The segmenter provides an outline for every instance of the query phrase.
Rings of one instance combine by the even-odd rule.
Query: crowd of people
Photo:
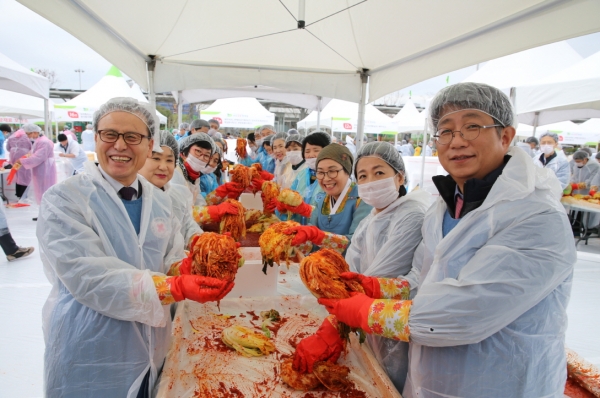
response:
[[[541,137],[537,154],[512,145],[517,121],[512,103],[504,93],[483,83],[460,83],[439,91],[428,109],[435,133],[432,142],[416,147],[411,139],[397,146],[377,141],[355,146],[354,140],[334,144],[330,135],[317,130],[305,136],[296,131],[276,132],[272,125],[261,126],[248,136],[248,152],[235,163],[246,165],[260,163],[263,171],[251,183],[259,191],[268,180],[298,192],[304,200],[294,207],[273,199],[266,205],[282,220],[293,219],[301,224],[284,232],[293,236],[292,245],[305,254],[328,247],[344,255],[351,271],[341,277],[358,282],[365,291],[346,299],[318,299],[330,314],[315,333],[299,342],[294,357],[294,369],[310,373],[318,360],[336,361],[345,348],[338,329],[340,323],[365,331],[369,347],[398,390],[406,397],[490,396],[562,396],[566,379],[565,333],[566,313],[576,255],[569,222],[559,198],[567,183],[577,184],[577,190],[599,189],[600,167],[586,152],[576,152],[571,165],[556,153],[558,139],[551,134]],[[56,151],[73,163],[74,175],[55,185],[54,145],[32,124],[8,136],[9,164],[17,168],[18,194],[32,185],[40,207],[37,232],[43,264],[53,288],[42,313],[46,350],[44,384],[46,396],[109,396],[150,397],[159,377],[171,335],[171,305],[186,299],[202,303],[224,299],[235,283],[192,274],[186,252],[202,232],[201,225],[240,211],[225,199],[239,199],[245,187],[227,180],[225,164],[228,147],[217,120],[196,120],[173,131],[159,131],[155,113],[148,105],[129,98],[115,98],[99,107],[79,144],[65,133],[59,135]],[[435,200],[425,190],[408,191],[403,157],[419,155],[421,149],[430,157],[434,145],[441,165],[449,174],[432,178],[440,194]],[[89,147],[96,151],[97,163],[83,159]],[[0,235],[4,230],[0,211]]]

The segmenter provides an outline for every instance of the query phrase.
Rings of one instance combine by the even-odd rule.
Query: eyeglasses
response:
[[[438,144],[442,145],[446,145],[450,143],[454,138],[454,134],[458,132],[463,139],[467,141],[471,141],[476,139],[480,135],[481,129],[485,129],[493,127],[504,127],[503,125],[497,124],[492,125],[482,126],[475,124],[468,124],[461,127],[460,131],[454,131],[447,129],[438,130],[434,136]]]
[[[151,137],[133,132],[119,133],[115,131],[111,130],[97,130],[100,139],[104,142],[109,143],[113,143],[117,141],[122,136],[124,141],[128,144],[133,145],[137,145],[141,143],[144,138],[148,139]]]
[[[343,169],[340,169],[336,170],[329,170],[326,172],[319,172],[321,171],[316,172],[316,177],[319,181],[320,180],[324,179],[325,175],[332,179],[337,177],[340,171],[344,170]]]

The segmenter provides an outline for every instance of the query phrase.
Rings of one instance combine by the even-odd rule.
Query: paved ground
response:
[[[37,240],[35,234],[36,223],[30,219],[36,215],[35,210],[27,208],[6,209],[11,232],[17,243],[22,246],[36,246],[36,252],[28,258],[9,263],[0,255],[0,317],[1,321],[0,334],[0,398],[42,397],[44,341],[41,326],[41,313],[42,307],[50,291],[50,285],[44,274],[37,247]],[[576,266],[571,301],[568,308],[569,318],[569,325],[567,333],[567,345],[588,360],[600,366],[600,316],[597,309],[600,302],[600,239],[592,239],[586,247],[583,242],[578,245],[579,252],[579,260]],[[295,287],[286,283],[279,289]]]

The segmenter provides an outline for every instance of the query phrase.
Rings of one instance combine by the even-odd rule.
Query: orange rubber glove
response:
[[[214,278],[195,275],[182,275],[170,277],[166,279],[168,285],[172,296],[175,301],[181,301],[185,299],[189,299],[197,302],[204,303],[211,301],[218,301],[224,298],[230,292],[234,285],[234,282],[229,282]]]
[[[272,199],[271,201],[264,206],[264,210],[269,212],[270,213],[274,213],[276,209],[276,199]],[[263,203],[264,201],[264,196],[263,198]]]
[[[314,226],[298,226],[290,228],[283,231],[284,234],[290,235],[295,233],[296,234],[294,238],[291,243],[292,246],[296,246],[300,245],[309,241],[319,246],[320,246],[322,242],[325,237],[325,233],[318,228]]]
[[[350,272],[345,272],[340,274],[340,278],[348,280],[354,280],[358,282],[363,288],[367,296],[374,299],[378,299],[381,298],[381,291],[380,284],[378,278],[366,276],[358,273]]]
[[[293,368],[301,373],[312,373],[315,362],[322,361],[328,361],[332,363],[336,363],[345,347],[345,343],[341,338],[337,326],[337,321],[332,317],[328,317],[323,322],[315,334],[301,340],[296,349],[293,360]]]
[[[206,207],[212,221],[216,222],[220,222],[221,219],[225,214],[236,215],[238,214],[238,208],[230,203],[225,202],[217,205],[208,206]]]
[[[259,173],[261,177],[264,181],[272,181],[274,177],[274,175],[268,172],[263,170],[264,171],[260,171]]]
[[[598,192],[594,190],[590,190],[589,193],[589,195],[593,197],[593,196]]]
[[[266,180],[254,178],[251,182],[254,189],[254,191],[259,192],[257,191],[262,191],[262,187],[265,181]]]
[[[245,189],[241,184],[234,182],[228,182],[218,187],[215,191],[216,195],[222,198],[228,198],[237,200],[244,190]]]
[[[304,217],[310,217],[311,214],[313,210],[312,206],[311,206],[304,202],[303,202],[299,205],[294,207],[289,205],[283,204],[284,205],[286,210],[291,212],[295,214],[298,214]]]
[[[375,299],[371,298],[364,294],[360,293],[353,293],[351,298],[343,299],[332,299],[322,298],[318,299],[319,304],[324,305],[326,309],[330,314],[334,315],[339,322],[342,322],[353,328],[360,328],[366,332],[370,332],[368,321],[371,306]]]

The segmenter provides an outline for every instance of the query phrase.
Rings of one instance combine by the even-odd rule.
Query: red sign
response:
[[[79,116],[77,112],[73,111],[68,111],[68,116],[71,118],[79,118]]]
[[[219,125],[223,124],[223,122],[221,118],[217,117],[213,117],[214,120],[218,121]]]
[[[351,130],[352,130],[352,124],[350,123],[344,123],[343,125],[344,129]]]
[[[564,139],[562,135],[559,135],[559,141],[563,141]]]

